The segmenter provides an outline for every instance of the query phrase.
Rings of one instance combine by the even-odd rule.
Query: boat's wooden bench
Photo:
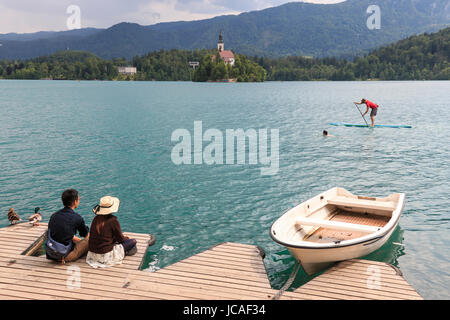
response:
[[[327,203],[332,205],[348,207],[372,209],[391,212],[395,210],[395,206],[394,202],[388,201],[382,201],[362,199],[343,197],[338,196],[332,199],[327,200]]]
[[[335,221],[327,220],[321,220],[301,217],[297,217],[295,221],[297,225],[298,224],[306,226],[311,226],[318,227],[327,228],[335,230],[347,231],[367,233],[372,233],[377,231],[381,229],[380,227],[372,226],[361,225],[349,223]]]

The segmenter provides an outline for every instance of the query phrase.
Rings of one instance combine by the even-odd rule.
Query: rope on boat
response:
[[[296,263],[292,271],[290,276],[286,282],[283,286],[278,292],[272,299],[273,300],[278,300],[281,296],[292,284],[297,274],[300,269],[300,265],[299,261],[296,261]]]

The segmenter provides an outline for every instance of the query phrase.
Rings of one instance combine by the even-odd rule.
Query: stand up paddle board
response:
[[[355,127],[366,127],[364,128],[370,127],[370,125],[362,124],[358,124],[340,123],[330,123],[330,125],[336,126]],[[407,125],[376,125],[373,127],[380,128],[412,128],[411,126]]]

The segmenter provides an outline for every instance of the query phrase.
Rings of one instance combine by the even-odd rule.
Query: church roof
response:
[[[220,52],[220,57],[223,59],[234,59],[234,55],[232,51],[230,50],[225,50]]]

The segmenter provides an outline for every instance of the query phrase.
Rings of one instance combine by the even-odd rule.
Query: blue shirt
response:
[[[50,232],[50,236],[56,241],[65,245],[69,245],[71,243],[74,236],[78,231],[81,237],[86,237],[90,229],[85,225],[84,219],[77,213],[70,208],[66,207],[53,214],[50,219],[48,225]]]

